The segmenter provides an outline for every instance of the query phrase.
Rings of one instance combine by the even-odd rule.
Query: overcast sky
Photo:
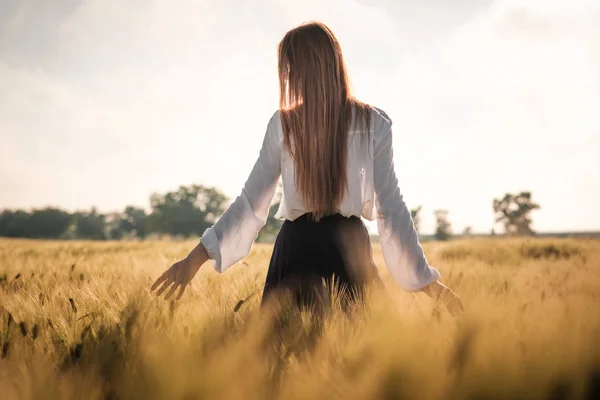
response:
[[[0,0],[0,208],[26,208],[53,205],[73,210],[96,206],[102,211],[117,210],[129,204],[147,207],[149,195],[194,183],[216,186],[232,198],[238,194],[256,158],[268,120],[278,105],[276,46],[286,31],[307,20],[319,20],[329,25],[340,38],[356,96],[386,111],[393,120],[395,161],[401,189],[410,208],[423,205],[422,232],[433,231],[433,209],[447,208],[455,232],[472,225],[474,231],[489,232],[493,224],[492,199],[508,192],[531,191],[542,209],[533,213],[534,229],[541,231],[587,230],[600,229],[600,0],[420,0],[315,0],[289,1],[199,0],[178,1],[154,0]]]

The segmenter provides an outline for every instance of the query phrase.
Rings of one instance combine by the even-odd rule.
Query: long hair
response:
[[[348,135],[351,125],[360,126],[359,118],[364,124],[360,131],[369,134],[370,118],[372,107],[359,101],[351,95],[348,76],[340,45],[332,31],[324,24],[317,22],[309,22],[289,31],[280,42],[278,49],[278,62],[280,89],[280,110],[285,144],[294,162],[296,190],[302,195],[304,205],[316,221],[324,216],[336,212],[347,190],[347,174],[346,169],[348,146]]]

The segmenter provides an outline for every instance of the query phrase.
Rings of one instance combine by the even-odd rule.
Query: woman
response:
[[[442,299],[452,313],[462,308],[460,298],[438,281],[440,273],[428,264],[419,241],[412,219],[400,193],[393,163],[391,119],[382,111],[359,101],[350,94],[348,78],[339,42],[329,28],[320,23],[306,23],[288,32],[279,44],[278,55],[280,90],[280,108],[270,119],[258,159],[241,193],[216,223],[203,234],[198,245],[184,259],[173,264],[152,286],[159,296],[169,288],[166,298],[170,298],[179,288],[178,299],[203,264],[210,259],[218,272],[223,272],[248,254],[260,229],[265,225],[271,201],[280,177],[283,184],[283,194],[277,216],[285,220],[276,240],[266,280],[263,301],[280,289],[291,289],[301,301],[311,300],[323,281],[334,283],[351,294],[378,276],[372,259],[369,235],[360,217],[372,220],[376,218],[384,259],[393,277],[402,288],[408,291],[422,291],[435,298]]]

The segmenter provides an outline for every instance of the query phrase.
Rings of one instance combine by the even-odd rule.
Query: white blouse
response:
[[[405,291],[417,291],[440,278],[440,272],[428,264],[408,209],[399,190],[393,160],[391,119],[382,110],[374,109],[371,118],[370,135],[365,143],[365,130],[352,125],[348,137],[347,170],[348,192],[339,207],[339,213],[345,216],[361,216],[371,221],[377,218],[378,233],[385,262],[392,276]],[[283,143],[283,134],[279,110],[269,121],[260,154],[241,193],[212,227],[206,230],[200,239],[207,251],[216,271],[223,272],[248,254],[260,230],[266,223],[271,202],[280,176],[283,184],[283,194],[276,218],[294,220],[308,211],[303,208],[301,195],[295,190],[293,161]]]

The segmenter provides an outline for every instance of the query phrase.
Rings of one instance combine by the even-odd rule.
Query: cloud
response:
[[[600,180],[597,157],[599,121],[594,105],[600,104],[599,13],[595,2],[521,1],[452,2],[452,7],[438,0],[420,2],[310,1],[292,3],[272,0],[255,3],[231,1],[131,1],[69,0],[41,6],[30,0],[0,11],[0,112],[0,206],[38,206],[50,203],[70,208],[98,206],[102,209],[120,208],[126,204],[146,205],[150,192],[170,190],[180,184],[199,183],[218,186],[232,197],[238,193],[257,155],[266,123],[277,106],[276,45],[286,30],[308,19],[322,20],[332,27],[342,42],[356,95],[386,110],[394,120],[396,164],[402,188],[410,207],[424,204],[424,229],[433,230],[432,209],[447,207],[457,230],[469,224],[479,231],[491,227],[491,199],[508,191],[531,189],[542,207],[535,221],[539,229],[592,228],[589,215],[576,211],[564,212],[567,206],[589,210],[592,199],[600,203],[600,192],[588,182]]]
[[[596,109],[600,101],[600,64],[593,54],[600,37],[590,31],[600,23],[597,12],[591,9],[568,13],[521,3],[517,6],[512,2],[497,2],[493,7],[440,42],[428,57],[407,60],[398,71],[395,87],[401,88],[390,111],[402,117],[395,125],[402,138],[396,142],[401,153],[397,157],[398,170],[412,171],[418,165],[419,175],[407,172],[404,182],[407,193],[418,193],[428,211],[437,207],[447,207],[458,226],[472,224],[478,229],[492,223],[491,198],[507,191],[531,190],[543,206],[535,220],[538,229],[567,229],[571,226],[594,228],[582,213],[564,212],[575,207],[598,213],[589,207],[589,198],[600,199],[599,190],[583,184],[600,180],[600,163],[598,159],[600,116]],[[423,221],[430,226],[434,221],[430,218]]]
[[[31,2],[16,8],[2,32],[0,60],[3,96],[0,111],[3,143],[2,182],[7,189],[0,196],[3,206],[40,205],[50,202],[73,208],[96,204],[103,208],[117,208],[128,202],[144,205],[153,190],[168,190],[180,184],[198,182],[219,186],[234,197],[246,177],[239,171],[249,171],[258,152],[266,122],[277,106],[276,45],[284,31],[292,26],[264,24],[265,14],[248,4],[225,0],[217,8],[211,2],[130,2],[86,0],[78,3],[60,4],[61,13],[42,8],[37,14]],[[41,31],[48,34],[44,40],[36,30],[26,41],[25,51],[19,53],[19,40],[33,21],[43,21]],[[283,15],[272,15],[284,21],[298,18],[301,13],[291,14],[281,6]],[[42,48],[47,46],[60,54],[49,53]],[[361,6],[359,11],[348,11],[364,13],[367,8]],[[330,8],[325,15],[336,11]]]

